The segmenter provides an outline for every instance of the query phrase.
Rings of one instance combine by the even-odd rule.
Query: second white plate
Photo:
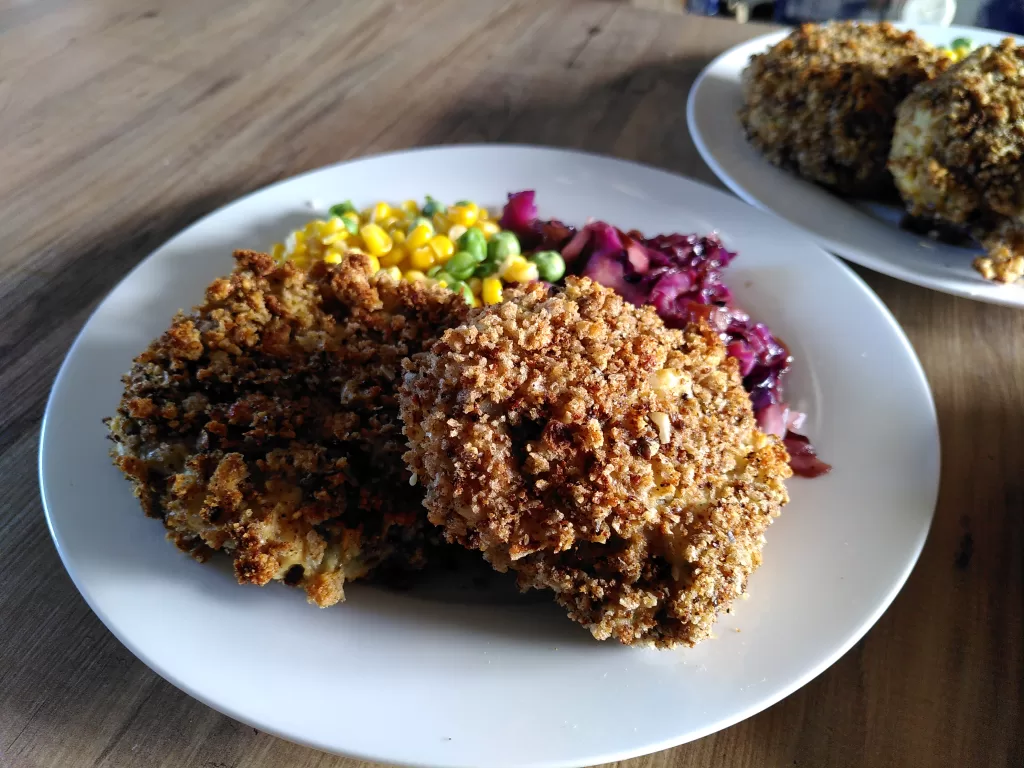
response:
[[[1024,307],[1024,283],[1001,285],[985,281],[970,265],[977,251],[939,243],[899,228],[902,212],[899,208],[844,199],[773,165],[748,143],[737,114],[742,104],[741,75],[751,56],[764,51],[789,34],[787,30],[761,36],[728,50],[710,63],[694,83],[687,101],[688,126],[701,156],[722,181],[745,201],[779,215],[806,231],[827,249],[851,261],[899,279],[948,293],[997,304]],[[1009,35],[975,28],[901,24],[935,45],[947,45],[958,37],[968,37],[977,45],[996,43]]]

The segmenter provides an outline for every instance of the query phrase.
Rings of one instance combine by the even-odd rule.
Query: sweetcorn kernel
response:
[[[451,206],[448,210],[448,217],[454,224],[458,224],[468,228],[477,222],[479,214],[479,208],[475,203],[469,202],[463,205]]]
[[[433,250],[439,263],[444,263],[454,254],[454,244],[446,235],[436,235],[428,241],[429,247]]]
[[[481,297],[484,304],[489,305],[500,303],[503,298],[503,289],[501,279],[490,277],[484,279],[482,282]]]
[[[521,256],[514,256],[509,259],[502,273],[502,277],[505,281],[520,283],[534,281],[539,279],[539,272],[536,265]]]
[[[408,255],[408,253],[403,245],[398,244],[393,246],[386,254],[382,254],[378,257],[381,264],[384,268],[394,267],[402,263]]]
[[[417,270],[427,270],[434,266],[437,262],[437,257],[433,249],[425,246],[413,250],[410,255],[410,263],[413,268]]]
[[[483,232],[486,238],[490,239],[493,235],[498,233],[500,229],[498,225],[492,221],[478,221],[475,226]]]
[[[425,222],[416,226],[407,237],[406,242],[410,249],[414,249],[419,248],[427,244],[430,239],[433,235],[432,227]]]
[[[360,231],[363,240],[369,253],[374,256],[379,256],[388,252],[392,246],[392,241],[389,235],[377,224],[371,223],[363,226]]]

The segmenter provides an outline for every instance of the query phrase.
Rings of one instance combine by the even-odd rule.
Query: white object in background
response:
[[[947,27],[952,23],[956,13],[957,7],[955,0],[906,0],[898,4],[887,17],[890,20],[916,25],[929,24]]]
[[[95,613],[132,652],[167,680],[214,708],[258,728],[313,747],[380,762],[436,766],[577,766],[616,761],[693,740],[751,716],[808,682],[844,654],[876,621],[905,581],[923,545],[933,513],[940,473],[936,414],[924,374],[904,334],[884,306],[856,275],[791,226],[716,190],[672,174],[619,160],[561,150],[496,145],[429,149],[367,158],[301,175],[245,197],[203,218],[143,261],[102,302],[81,332],[57,376],[44,418],[40,450],[40,486],[51,533],[70,575]],[[790,482],[792,502],[768,532],[763,566],[749,581],[750,596],[719,622],[718,637],[690,650],[633,649],[594,639],[542,593],[482,596],[471,588],[440,597],[421,589],[401,594],[353,583],[346,603],[324,611],[307,605],[302,593],[279,584],[260,589],[237,586],[228,568],[197,564],[166,541],[160,522],[144,518],[126,482],[110,463],[102,418],[113,413],[121,392],[120,376],[180,307],[195,304],[212,278],[231,270],[234,247],[264,248],[310,217],[306,201],[422,199],[427,192],[443,200],[469,198],[497,209],[510,191],[535,188],[541,213],[580,225],[591,216],[648,232],[720,232],[726,245],[740,252],[726,274],[739,303],[784,339],[796,358],[787,391],[794,406],[810,414],[805,430],[834,470],[822,478]]]
[[[985,281],[970,265],[977,251],[936,242],[898,227],[904,212],[898,207],[844,199],[773,165],[748,143],[737,114],[742,104],[741,75],[751,56],[764,51],[785,37],[788,31],[773,32],[738,45],[711,61],[692,86],[687,102],[687,120],[690,133],[704,161],[737,196],[800,227],[823,247],[851,261],[899,279],[944,292],[997,304],[1024,307],[1024,283],[1005,285]],[[969,27],[902,24],[936,45],[948,45],[957,37],[969,37],[975,45],[996,44],[1009,34]]]

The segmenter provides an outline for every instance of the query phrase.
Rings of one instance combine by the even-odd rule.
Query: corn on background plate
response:
[[[813,237],[822,247],[850,261],[898,279],[951,294],[997,304],[1024,307],[1024,281],[1011,285],[991,284],[972,268],[971,262],[980,251],[939,243],[898,227],[904,211],[899,207],[845,199],[770,164],[747,142],[737,114],[742,104],[741,75],[751,56],[764,51],[785,37],[788,29],[755,38],[726,51],[709,64],[694,83],[687,101],[688,128],[703,159],[729,188],[748,203],[781,216]],[[911,29],[931,43],[945,48],[956,38],[969,37],[974,45],[994,44],[1013,35],[970,27],[894,24],[903,29]]]
[[[268,187],[208,215],[145,259],[101,304],[76,340],[55,382],[42,428],[39,474],[52,538],[73,580],[96,614],[133,653],[166,679],[207,704],[252,726],[313,747],[388,763],[440,766],[579,766],[627,758],[698,738],[758,712],[810,680],[848,650],[874,623],[905,581],[925,540],[937,496],[939,449],[935,409],[919,362],[893,318],[858,277],[791,226],[715,190],[671,174],[618,160],[558,150],[503,146],[428,149],[369,158],[326,168]],[[351,197],[357,205],[432,195],[447,202],[464,198],[499,207],[509,191],[536,188],[541,214],[580,224],[591,216],[650,232],[719,232],[741,254],[726,273],[740,303],[785,339],[796,357],[789,390],[794,406],[809,413],[807,432],[835,470],[824,478],[791,482],[792,502],[769,532],[764,565],[750,580],[750,598],[721,620],[717,638],[690,650],[658,651],[597,642],[541,594],[516,596],[503,580],[483,592],[459,581],[399,592],[352,584],[347,603],[325,611],[308,606],[300,593],[280,584],[261,589],[238,587],[226,568],[199,565],[169,546],[159,523],[143,517],[123,477],[110,465],[102,418],[114,412],[120,390],[119,377],[178,309],[200,300],[207,282],[230,269],[232,248],[265,247],[310,218],[310,200],[322,207]]]

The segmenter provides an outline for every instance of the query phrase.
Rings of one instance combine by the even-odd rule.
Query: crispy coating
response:
[[[1024,274],[1024,125],[1024,50],[1008,38],[999,47],[984,46],[976,50],[940,77],[918,88],[899,108],[889,166],[909,213],[958,227],[974,236],[989,252],[975,261],[975,267],[988,279],[1012,283]]]
[[[897,105],[919,84],[936,76],[951,64],[948,56],[911,32],[899,31],[887,23],[836,22],[825,25],[804,24],[765,53],[753,56],[743,75],[743,106],[739,114],[749,141],[774,164],[844,194],[880,198],[893,195],[892,180],[886,169]]]
[[[758,431],[735,361],[727,357],[721,340],[707,326],[667,330],[653,308],[631,306],[613,291],[583,278],[570,277],[559,294],[540,284],[509,291],[506,303],[472,311],[466,325],[447,331],[429,351],[412,357],[399,391],[410,465],[427,491],[425,501],[431,522],[443,527],[447,539],[480,551],[498,571],[515,570],[521,589],[550,588],[572,617],[600,639],[614,637],[625,644],[691,645],[708,636],[718,611],[743,592],[747,576],[760,564],[764,532],[788,498],[783,481],[791,474],[781,442]]]
[[[116,415],[108,421],[114,461],[132,483],[146,515],[162,519],[172,542],[201,561],[222,550],[233,558],[238,582],[263,585],[276,578],[304,588],[310,601],[325,607],[344,598],[343,583],[352,579],[422,566],[431,530],[422,508],[422,490],[413,486],[401,456],[404,449],[395,390],[403,358],[436,339],[435,334],[464,318],[468,307],[450,291],[370,276],[370,261],[354,255],[337,268],[318,263],[309,273],[256,252],[237,252],[235,272],[210,284],[205,303],[188,315],[178,314],[169,330],[136,359]]]

